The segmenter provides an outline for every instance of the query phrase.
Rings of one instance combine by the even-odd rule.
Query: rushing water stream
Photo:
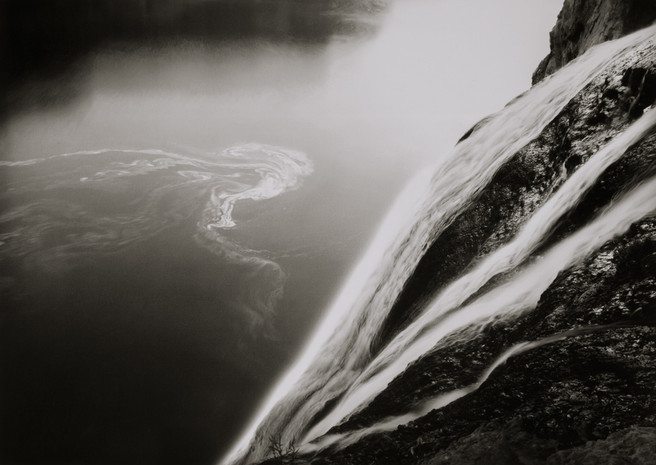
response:
[[[534,307],[539,297],[559,272],[582,258],[656,209],[656,181],[652,180],[628,194],[594,221],[553,247],[541,259],[518,272],[515,278],[498,286],[469,304],[459,307],[495,275],[519,266],[552,228],[556,221],[570,209],[607,167],[656,125],[656,112],[649,111],[623,133],[614,138],[564,183],[534,215],[511,242],[494,252],[473,270],[447,288],[413,324],[387,345],[379,355],[373,357],[370,348],[401,289],[430,243],[487,184],[496,171],[516,152],[539,134],[577,93],[603,69],[655,40],[656,25],[621,39],[597,46],[513,101],[457,146],[451,155],[442,159],[429,173],[423,172],[412,180],[391,211],[363,259],[349,279],[308,347],[278,386],[256,420],[257,429],[251,428],[227,462],[244,457],[246,462],[263,458],[266,454],[267,437],[280,437],[283,443],[296,443],[302,446],[319,437],[370,401],[410,364],[436,346],[442,338],[457,329],[483,321],[499,314],[511,314]],[[399,422],[393,421],[387,427],[397,426]]]
[[[9,462],[26,459],[36,463],[213,463],[258,423],[290,386],[281,377],[291,382],[313,360],[346,312],[354,316],[343,336],[352,337],[354,376],[369,362],[362,342],[377,331],[378,323],[352,310],[390,304],[428,237],[450,216],[422,202],[442,188],[449,212],[458,210],[461,201],[446,194],[460,187],[439,179],[452,163],[446,155],[468,127],[526,88],[533,68],[548,48],[547,34],[561,1],[479,0],[405,0],[361,8],[362,2],[214,0],[70,0],[65,2],[6,0],[0,7],[8,19],[2,58],[8,72],[0,124],[0,298],[0,370],[4,443]],[[294,411],[299,427],[324,404],[324,395],[317,391],[318,404],[306,411]],[[461,169],[474,175],[480,167],[474,156]],[[343,358],[348,346],[335,343],[332,354]],[[372,292],[382,279],[390,282],[385,293]],[[285,371],[308,342],[296,369]],[[517,127],[515,144],[530,136]],[[449,26],[467,23],[477,34]],[[537,115],[539,127],[554,112]],[[330,392],[341,378],[324,386]]]

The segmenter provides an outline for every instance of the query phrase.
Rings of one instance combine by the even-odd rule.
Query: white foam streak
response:
[[[196,234],[189,238],[228,262],[245,266],[252,271],[254,284],[249,287],[251,291],[236,303],[251,322],[251,327],[259,329],[270,322],[270,317],[281,295],[286,275],[279,266],[259,252],[245,247],[222,235],[221,230],[236,226],[232,214],[237,203],[246,200],[260,201],[270,199],[298,188],[312,171],[312,164],[305,154],[285,148],[253,143],[231,147],[219,153],[185,151],[181,153],[152,148],[140,149],[108,148],[71,152],[16,162],[0,162],[0,167],[16,173],[5,187],[7,195],[16,199],[15,206],[0,215],[3,231],[0,235],[0,252],[8,255],[38,257],[35,261],[42,265],[58,266],[81,253],[111,253],[126,246],[148,240],[165,229],[189,220],[197,226]],[[117,202],[115,212],[97,214],[85,204],[85,194],[71,201],[58,199],[59,189],[101,193],[123,192],[127,188],[131,193],[126,203]],[[56,234],[65,228],[67,234]]]
[[[109,157],[116,154],[133,156],[142,155],[158,158],[142,158],[126,162],[107,160],[108,168],[79,178],[79,182],[84,183],[106,181],[116,178],[139,176],[161,170],[176,169],[178,174],[191,181],[211,181],[216,185],[211,191],[208,207],[201,222],[201,228],[230,228],[235,226],[232,214],[236,202],[244,200],[260,201],[276,197],[285,192],[297,189],[301,185],[302,179],[312,173],[313,169],[312,163],[304,153],[284,148],[256,143],[249,143],[230,147],[219,153],[207,152],[195,156],[158,149],[123,149],[107,148],[92,150],[69,152],[50,156],[19,161],[0,161],[0,167],[25,167],[77,157]],[[252,180],[238,183],[236,179],[255,174],[260,179],[253,184]],[[227,170],[236,170],[239,172],[227,174]],[[236,180],[230,184],[226,183],[231,178]],[[179,167],[199,169],[177,169]]]
[[[638,141],[656,125],[656,109],[649,109],[641,118],[597,152],[570,177],[520,229],[519,233],[508,243],[500,247],[486,257],[471,271],[456,280],[444,289],[421,315],[391,341],[371,363],[354,384],[362,383],[393,360],[414,341],[418,334],[430,327],[442,316],[461,305],[494,277],[511,270],[520,265],[535,249],[560,218],[576,204],[607,168],[621,157],[630,146]],[[307,438],[312,439],[324,433],[342,419],[340,415],[345,416],[346,412],[337,410],[312,429]]]
[[[259,413],[252,421],[240,440],[224,460],[225,464],[237,460],[254,436],[259,425],[285,394],[289,392],[301,378],[312,362],[320,355],[323,347],[348,317],[349,304],[358,298],[363,292],[383,254],[387,253],[387,247],[399,232],[399,227],[402,222],[412,217],[407,214],[414,211],[415,215],[418,207],[416,200],[427,195],[431,171],[425,170],[416,175],[407,185],[379,227],[378,233],[357,265],[350,274],[345,285],[305,347],[301,352],[301,356],[278,382],[259,409]],[[406,231],[401,227],[401,231]]]
[[[371,361],[370,344],[376,337],[401,290],[431,243],[488,183],[501,166],[530,141],[536,138],[574,96],[602,70],[615,61],[624,57],[637,46],[652,40],[656,27],[652,27],[613,42],[608,42],[595,47],[511,103],[456,147],[453,153],[441,160],[433,170],[428,193],[411,199],[406,212],[392,214],[379,231],[364,257],[346,282],[338,297],[327,311],[325,318],[298,359],[271,392],[247,428],[221,463],[257,461],[266,457],[266,438],[272,434],[280,435],[283,442],[294,441],[305,432],[326,404],[346,392]]]
[[[52,155],[47,157],[43,157],[16,161],[0,161],[0,166],[13,167],[29,166],[36,165],[43,162],[79,156],[84,156],[103,155],[111,153],[138,154],[160,156],[166,156],[179,159],[184,159],[185,157],[179,154],[158,149],[124,149],[102,148],[104,149],[76,151]]]
[[[236,202],[246,200],[260,201],[273,198],[283,193],[298,188],[302,179],[312,172],[312,165],[307,157],[301,152],[258,144],[248,144],[228,149],[222,154],[226,158],[247,159],[256,160],[261,159],[260,163],[250,163],[247,168],[259,174],[260,178],[256,184],[246,189],[235,192],[227,192],[220,188],[214,188],[211,194],[210,209],[205,216],[205,228],[230,228],[236,225],[231,215]],[[254,158],[250,153],[257,153],[259,158]]]
[[[364,437],[378,433],[393,431],[401,425],[405,425],[424,416],[433,410],[439,409],[479,389],[499,366],[503,365],[510,358],[533,349],[562,340],[573,335],[578,335],[582,331],[569,331],[535,341],[518,343],[501,354],[485,371],[476,382],[468,386],[443,393],[423,403],[411,412],[401,415],[389,417],[371,426],[357,430],[339,434],[327,434],[315,442],[306,444],[299,449],[303,453],[312,453],[333,446],[341,449],[357,442]]]
[[[551,248],[547,253],[508,282],[497,287],[480,297],[450,314],[434,327],[424,332],[400,353],[384,368],[360,384],[354,385],[331,413],[329,424],[335,424],[368,402],[385,389],[390,382],[404,371],[411,364],[434,349],[444,337],[466,327],[476,324],[481,325],[495,317],[510,316],[534,307],[542,294],[553,281],[559,272],[573,265],[614,237],[625,232],[631,224],[656,211],[656,180],[652,179],[634,190],[588,225]],[[302,442],[308,442],[323,432],[326,426],[324,423],[320,429],[314,428]]]

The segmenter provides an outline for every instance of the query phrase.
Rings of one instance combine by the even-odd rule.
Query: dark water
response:
[[[514,37],[498,37],[498,23],[486,29],[490,11],[461,12],[453,18],[454,2],[407,1],[390,8],[382,2],[269,0],[5,0],[1,2],[2,105],[0,138],[0,462],[4,463],[212,463],[233,442],[267,391],[298,350],[368,241],[389,204],[411,174],[447,149],[469,125],[522,89],[541,54],[531,49],[484,58],[494,36],[496,50],[508,50]],[[480,22],[479,39],[467,45],[467,30],[457,36],[447,25],[464,18]],[[481,67],[505,77],[490,93]],[[537,6],[503,0],[516,11]],[[477,62],[454,48],[453,44],[465,45]],[[514,74],[513,63],[523,67],[523,74]]]
[[[224,1],[151,2],[141,1],[19,1],[2,3],[5,28],[2,160],[2,212],[0,217],[2,409],[2,463],[212,463],[237,433],[323,309],[401,179],[388,167],[372,183],[361,183],[362,170],[376,160],[349,162],[348,157],[361,157],[359,142],[321,142],[335,138],[336,127],[307,122],[314,104],[302,103],[296,115],[293,108],[303,98],[317,99],[316,87],[326,79],[330,41],[367,41],[375,31],[380,9],[364,10],[337,3],[328,8],[324,2]],[[262,151],[271,146],[304,152],[313,172],[272,198],[236,200],[232,216],[235,226],[199,235],[212,193],[240,195],[268,176],[285,178],[288,168],[274,166]],[[265,143],[264,149],[228,160],[220,156],[226,148]]]

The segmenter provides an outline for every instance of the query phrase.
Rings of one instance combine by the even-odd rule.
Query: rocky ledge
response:
[[[533,84],[556,71],[592,46],[608,40],[616,39],[651,24],[656,18],[656,3],[652,0],[565,0],[564,6],[559,15],[558,20],[550,35],[550,52],[540,63],[533,76]]]
[[[520,465],[652,464],[656,453],[656,215],[634,224],[625,234],[610,241],[582,262],[562,272],[542,295],[536,309],[515,318],[496,321],[481,331],[450,335],[446,342],[407,368],[369,405],[331,431],[347,432],[371,425],[389,416],[407,413],[429,398],[475,384],[500,355],[522,341],[550,340],[500,364],[474,392],[391,432],[370,435],[343,449],[325,449],[311,456],[288,456],[266,462],[324,465],[404,465]],[[479,259],[514,236],[518,229],[573,172],[656,101],[656,46],[646,43],[626,59],[607,68],[591,81],[538,136],[503,166],[479,196],[433,242],[396,303],[379,340],[371,344],[374,352],[411,321],[424,304],[453,278],[475,265]],[[553,72],[596,43],[621,36],[656,19],[656,2],[639,0],[566,0],[551,37],[552,51],[536,71],[535,81]],[[656,174],[656,132],[650,132],[605,171],[573,210],[565,216],[536,252],[536,256],[589,221],[619,195]],[[487,123],[484,119],[470,133]]]

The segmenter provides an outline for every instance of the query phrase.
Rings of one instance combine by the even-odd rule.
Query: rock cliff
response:
[[[423,400],[475,384],[495,359],[518,343],[553,337],[552,341],[512,357],[495,369],[477,390],[393,431],[365,436],[347,448],[327,448],[315,454],[271,460],[266,463],[359,464],[485,465],[492,464],[521,464],[526,465],[652,463],[656,454],[656,216],[644,218],[583,261],[561,272],[541,297],[536,309],[511,320],[496,321],[469,337],[450,336],[450,341],[412,364],[370,404],[330,431],[345,434],[415,409]],[[656,100],[656,46],[645,44],[629,57],[601,71],[534,140],[519,151],[497,173],[475,200],[433,241],[397,301],[378,340],[371,343],[374,352],[413,320],[424,305],[455,277],[476,264],[487,253],[509,240],[554,191],[598,150],[644,113]],[[651,24],[656,18],[656,2],[649,0],[566,0],[551,35],[551,51],[535,72],[534,81],[543,79],[594,45]],[[534,256],[589,222],[621,194],[656,174],[656,132],[651,131],[608,167],[578,205],[562,218]],[[470,133],[487,124],[484,119]]]
[[[556,24],[550,34],[550,52],[540,63],[533,76],[533,83],[537,82],[560,68],[584,52],[592,46],[608,40],[615,39],[646,26],[650,25],[656,18],[656,3],[652,0],[566,0],[560,13]]]

